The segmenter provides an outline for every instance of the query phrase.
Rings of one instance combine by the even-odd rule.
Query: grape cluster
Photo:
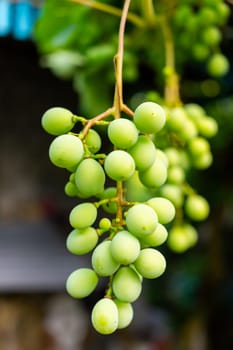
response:
[[[83,298],[89,296],[96,288],[101,277],[108,279],[105,296],[97,302],[93,308],[91,317],[94,328],[101,334],[110,334],[129,325],[133,317],[133,309],[132,304],[141,294],[143,278],[153,279],[162,275],[166,267],[166,261],[164,255],[156,248],[167,240],[168,234],[166,225],[172,222],[175,216],[175,207],[170,199],[154,195],[166,182],[169,170],[167,155],[161,150],[156,148],[152,135],[157,135],[164,128],[166,121],[166,112],[159,104],[152,102],[144,102],[136,108],[132,119],[125,117],[114,117],[109,121],[96,118],[94,123],[82,117],[76,116],[66,109],[58,107],[51,108],[45,112],[42,118],[42,126],[49,133],[55,136],[49,147],[49,158],[54,165],[69,170],[69,179],[65,186],[65,194],[79,198],[79,202],[71,211],[68,219],[73,230],[68,234],[66,244],[69,252],[79,255],[91,253],[91,267],[82,267],[72,272],[68,278],[66,284],[67,291],[73,298]],[[99,134],[92,126],[105,122],[108,139],[111,147],[109,154],[101,153],[101,138]],[[80,129],[78,133],[72,131],[78,124]]]
[[[177,2],[177,6],[171,20],[172,27],[174,35],[174,39],[176,40],[177,54],[181,53],[183,57],[179,57],[180,60],[189,58],[202,62],[206,62],[206,68],[208,73],[215,78],[219,78],[227,73],[229,69],[229,63],[227,59],[221,51],[220,44],[222,40],[222,29],[229,17],[230,13],[230,7],[222,0],[203,0],[201,1],[193,0],[191,1],[181,1]],[[192,48],[190,51],[190,43],[192,43]]]

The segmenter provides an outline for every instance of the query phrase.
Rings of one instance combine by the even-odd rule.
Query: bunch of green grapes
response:
[[[127,327],[133,319],[133,303],[141,294],[143,278],[154,279],[162,275],[166,267],[166,260],[162,253],[157,248],[167,240],[168,235],[167,226],[175,217],[175,207],[169,199],[153,195],[167,181],[168,167],[167,157],[163,151],[157,150],[152,135],[156,135],[164,128],[166,120],[166,112],[160,105],[153,102],[144,102],[137,107],[131,119],[125,117],[113,118],[106,120],[93,119],[94,123],[82,117],[75,116],[68,109],[57,107],[51,108],[45,112],[42,118],[42,126],[49,133],[55,136],[49,147],[49,158],[54,165],[66,169],[69,173],[69,179],[65,187],[65,193],[69,196],[77,197],[78,203],[71,211],[69,215],[69,222],[72,228],[67,237],[66,245],[69,252],[78,255],[90,253],[91,259],[91,267],[81,267],[71,273],[67,279],[66,286],[68,293],[75,298],[84,298],[90,295],[96,288],[101,277],[107,278],[106,292],[93,308],[91,318],[94,327],[100,334],[110,334],[119,329]],[[109,154],[101,153],[101,137],[92,127],[100,122],[106,124],[106,131],[110,147]],[[148,194],[147,198],[141,196],[136,200],[132,199],[132,186],[130,190],[130,181],[136,180]],[[138,188],[137,183],[133,188],[139,197]],[[75,125],[80,128],[77,134],[73,129]]]
[[[218,130],[218,126],[214,118],[206,115],[205,110],[198,104],[190,103],[179,107],[167,108],[167,119],[166,126],[161,133],[156,134],[154,139],[161,148],[167,159],[168,163],[166,183],[157,190],[156,194],[168,199],[172,202],[176,209],[176,217],[172,225],[169,230],[168,246],[173,250],[177,252],[183,252],[196,244],[198,237],[195,224],[206,219],[208,217],[210,210],[208,201],[195,190],[189,182],[189,174],[192,169],[202,170],[206,169],[211,165],[213,160],[209,139],[215,136]]]
[[[191,58],[202,62],[206,62],[206,68],[208,73],[215,78],[221,77],[227,73],[229,69],[229,63],[227,59],[224,55],[221,50],[220,44],[222,40],[222,29],[229,17],[230,13],[230,7],[222,0],[194,0],[192,1],[179,1],[171,18],[171,22],[176,48],[177,55],[182,52],[183,59],[187,59],[187,56],[191,56]],[[192,48],[190,51],[190,43],[192,43]],[[182,56],[178,58],[182,60]]]

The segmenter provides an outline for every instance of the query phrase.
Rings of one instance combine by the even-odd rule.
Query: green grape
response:
[[[91,316],[92,325],[97,332],[101,334],[112,334],[117,329],[118,325],[118,309],[114,301],[108,298],[102,298],[94,305]]]
[[[180,107],[175,107],[169,111],[167,124],[169,128],[173,131],[179,132],[179,131],[183,130],[184,126],[184,125],[187,121],[187,116],[184,109]]]
[[[73,197],[78,196],[78,194],[77,187],[72,182],[68,181],[65,186],[64,191],[67,196]]]
[[[163,161],[161,159],[157,158],[154,162],[149,168],[144,171],[140,171],[139,174],[139,178],[143,185],[144,185],[150,188],[154,188],[162,186],[165,182],[167,178],[167,168]]]
[[[178,184],[182,184],[184,182],[185,178],[185,173],[182,167],[180,166],[172,166],[168,168],[168,173],[167,180],[169,183]]]
[[[97,153],[100,150],[102,142],[101,143],[101,139],[98,133],[93,129],[89,129],[89,130],[85,138],[85,142],[88,147],[88,150],[93,153]]]
[[[75,183],[79,192],[85,197],[97,196],[101,194],[102,193],[104,189],[105,179],[105,175],[104,171],[102,167],[95,159],[88,158],[81,161],[76,170],[75,177]]]
[[[92,269],[86,268],[81,268],[72,272],[69,276],[66,283],[66,289],[69,294],[73,297],[76,298],[84,298],[90,295],[95,289],[98,283],[98,277],[96,273]]]
[[[172,202],[176,208],[178,208],[182,206],[184,201],[183,191],[182,191],[181,187],[173,184],[166,184],[160,189],[161,196],[166,198]]]
[[[220,24],[224,24],[227,20],[230,15],[231,11],[229,6],[225,3],[223,2],[219,2],[221,3],[216,4],[216,13],[217,11],[219,18],[218,16],[219,22]]]
[[[143,204],[140,203],[135,205],[130,208],[126,214],[126,225],[130,233],[131,233],[137,236],[143,236],[149,234],[151,234],[155,229],[158,224],[158,219],[157,215],[154,210],[149,205]]]
[[[138,130],[139,130],[144,133],[148,133],[151,134],[156,133],[161,130],[164,126],[166,121],[166,115],[164,110],[161,106],[156,103],[152,102],[144,102],[137,107],[134,114],[134,122]]]
[[[168,235],[168,234],[167,230],[165,226],[159,223],[155,230],[152,234],[147,235],[143,237],[142,241],[146,246],[155,247],[162,245],[167,239]]]
[[[179,135],[184,141],[188,141],[196,136],[197,136],[198,131],[196,127],[196,126],[192,120],[187,119],[187,120],[184,121],[183,127],[180,131],[179,129]]]
[[[164,224],[166,224],[170,222],[174,219],[175,215],[175,208],[171,201],[165,198],[161,197],[153,197],[147,201],[147,204],[156,212],[158,219],[159,223]]]
[[[65,134],[70,131],[73,127],[74,125],[73,114],[67,109],[60,107],[53,107],[49,109],[43,114],[41,122],[43,127],[45,131],[52,135],[60,135]]]
[[[157,157],[161,160],[162,160],[165,166],[168,167],[169,164],[168,159],[165,152],[157,148],[156,151],[156,157]]]
[[[70,182],[74,184],[75,184],[75,173],[71,173],[73,174],[70,174],[69,179]]]
[[[188,224],[185,224],[181,226],[173,226],[169,232],[167,243],[169,248],[173,251],[177,253],[182,253],[191,248],[192,246],[196,244],[198,238],[197,233],[197,232],[194,227]]]
[[[193,166],[198,169],[205,169],[209,167],[212,163],[213,161],[213,157],[211,153],[212,152],[207,152],[200,155],[194,159],[193,160]]]
[[[140,170],[141,171],[145,170],[152,165],[155,159],[156,155],[156,149],[154,144],[151,139],[143,135],[140,135],[137,142],[136,142],[134,146],[133,146],[127,150],[129,154],[133,157],[135,163],[136,169]]]
[[[205,111],[200,105],[193,103],[189,103],[184,106],[185,108],[185,110],[189,118],[193,120],[195,122],[199,121],[204,115],[205,117]]]
[[[142,286],[140,278],[135,270],[134,270],[130,267],[120,267],[119,269],[113,277],[112,283],[112,287],[114,295],[116,298],[122,301],[131,303],[138,299],[139,295],[140,295],[142,290]]]
[[[94,249],[96,245],[98,242],[98,235],[96,230],[92,227],[86,227],[88,228],[80,229],[75,229],[71,231],[67,238],[66,243],[67,250],[73,254],[80,255],[86,254]]]
[[[132,263],[135,261],[138,256],[140,252],[140,244],[138,239],[127,231],[124,230],[117,233],[112,239],[110,248],[112,256],[113,256],[114,260],[123,265],[127,265]]]
[[[200,221],[204,220],[208,217],[210,210],[209,205],[207,201],[204,197],[201,196],[196,194],[193,194],[188,196],[185,202],[185,211],[189,218],[196,221]]]
[[[82,229],[92,225],[95,221],[97,217],[97,209],[95,205],[92,203],[87,202],[79,204],[72,209],[69,216],[69,221],[71,226],[75,228]]]
[[[200,134],[205,137],[210,138],[216,135],[218,131],[218,125],[216,121],[211,117],[205,116],[207,117],[203,117],[197,124],[198,128]]]
[[[56,137],[52,142],[49,148],[49,157],[52,163],[58,167],[65,168],[72,168],[77,166],[78,164],[82,159],[84,154],[84,150],[82,142],[79,138],[73,135],[65,134],[66,135],[61,135]]]
[[[97,246],[93,252],[92,257],[92,265],[94,269],[99,276],[110,276],[114,274],[117,270],[119,267],[119,263],[113,259],[110,248],[111,244],[111,240],[107,240],[102,242]]]
[[[197,157],[201,155],[209,152],[210,148],[209,142],[205,139],[204,138],[199,136],[200,137],[196,137],[191,140],[190,141],[188,144],[188,149],[191,154],[193,157]]]
[[[133,314],[134,314],[132,305],[131,304],[131,303],[121,301],[117,299],[114,299],[114,301],[117,307],[118,311],[118,327],[116,328],[121,329],[126,328],[131,322],[133,318]]]
[[[127,119],[122,118],[118,118],[110,122],[110,123],[107,130],[108,136],[113,145],[114,145],[118,148],[125,149],[132,147],[137,141],[138,137],[138,131],[134,123]]]
[[[153,190],[150,189],[142,184],[140,180],[139,181],[138,171],[135,171],[132,177],[125,182],[125,196],[126,200],[133,202],[143,202],[147,200],[152,197]]]
[[[105,159],[104,166],[104,168],[108,176],[112,179],[116,181],[124,181],[130,178],[133,174],[135,170],[135,164],[133,159],[131,155],[125,151],[121,150],[115,150],[111,152],[110,152]]]
[[[223,54],[219,53],[215,53],[209,60],[207,63],[207,69],[209,74],[214,77],[218,78],[223,76],[227,74],[229,70],[229,62],[228,60]]]
[[[111,225],[111,220],[107,218],[101,218],[101,219],[99,223],[99,227],[101,230],[108,231],[111,227],[112,223]]]
[[[203,61],[207,59],[210,54],[210,48],[208,47],[203,43],[198,42],[196,43],[195,43],[192,49],[192,53],[194,58],[199,61]]]
[[[167,147],[169,148],[166,148],[164,152],[165,152],[166,158],[167,156],[169,166],[172,166],[179,165],[181,160],[180,153],[176,148],[172,147]]]
[[[166,261],[163,255],[157,250],[153,248],[144,248],[146,249],[142,249],[138,257],[134,263],[134,265],[138,272],[144,277],[149,279],[153,279],[158,277],[162,275],[164,272],[166,268]]]
[[[101,195],[101,199],[109,199],[113,198],[117,196],[117,189],[114,187],[110,187],[106,189],[105,189],[103,193]],[[108,202],[103,204],[102,206],[105,211],[105,212],[109,213],[114,214],[117,212],[117,206],[116,202],[112,202],[110,201]]]
[[[211,26],[206,28],[205,28],[202,33],[202,38],[204,43],[209,46],[211,47],[219,45],[220,41],[221,41],[222,37],[221,31],[215,26]]]
[[[198,14],[198,19],[199,23],[202,27],[204,25],[206,26],[218,23],[218,14],[214,11],[215,10],[209,7],[205,6],[201,8]]]

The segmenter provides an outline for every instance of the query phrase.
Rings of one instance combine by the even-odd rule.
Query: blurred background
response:
[[[215,80],[208,78],[201,64],[192,59],[180,64],[183,78],[181,92],[184,101],[200,103],[219,123],[219,134],[210,142],[215,160],[210,169],[194,174],[193,180],[200,193],[208,199],[211,207],[211,213],[208,219],[198,226],[199,240],[197,246],[182,254],[177,254],[164,247],[168,267],[166,273],[157,280],[145,281],[142,296],[135,304],[135,315],[133,323],[126,329],[108,337],[97,335],[90,325],[90,309],[102,292],[101,287],[91,296],[82,301],[73,300],[65,291],[65,281],[72,270],[85,265],[87,257],[76,257],[67,252],[65,246],[66,237],[70,230],[68,216],[75,203],[74,199],[66,197],[63,189],[67,179],[67,172],[53,168],[48,158],[48,148],[52,138],[41,129],[41,116],[49,107],[60,106],[92,116],[108,106],[113,93],[112,68],[112,59],[116,46],[116,38],[112,37],[110,46],[105,45],[109,38],[103,32],[113,33],[120,19],[95,12],[90,17],[82,6],[76,12],[62,1],[48,1],[45,7],[43,1],[18,1],[0,0],[0,116],[1,120],[0,137],[0,339],[0,350],[92,350],[96,349],[119,350],[229,350],[233,348],[233,166],[232,158],[233,140],[233,25],[232,6],[229,1],[231,13],[227,23],[222,29],[223,38],[221,48],[232,65],[226,77]],[[139,70],[134,62],[135,57],[126,52],[125,75],[125,97],[133,105],[140,95],[149,90],[160,90],[160,83],[151,80],[151,70],[141,56]],[[101,51],[84,51],[95,41],[102,43]],[[105,19],[105,26],[96,33],[96,25]],[[106,76],[100,81],[101,69],[105,69],[107,61]],[[102,98],[96,95],[100,82]],[[94,62],[100,57],[104,58],[98,65]]]

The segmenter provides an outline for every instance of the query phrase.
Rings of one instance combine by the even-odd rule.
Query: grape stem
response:
[[[154,26],[154,25],[156,21],[156,17],[153,2],[153,0],[144,0],[142,3],[142,11],[144,16],[146,20],[147,25],[150,26]]]
[[[68,0],[72,2],[81,4],[109,14],[120,17],[122,16],[122,11],[114,6],[107,4],[101,3],[97,1],[85,0]],[[127,18],[128,16],[128,20],[138,27],[142,27],[145,26],[145,23],[140,17],[133,13],[129,12]]]
[[[110,107],[112,108],[109,108],[95,117],[89,120],[83,130],[80,134],[80,139],[84,139],[87,134],[90,128],[94,125],[99,121],[107,117],[108,116],[113,115],[114,113],[115,108],[114,107]]]

